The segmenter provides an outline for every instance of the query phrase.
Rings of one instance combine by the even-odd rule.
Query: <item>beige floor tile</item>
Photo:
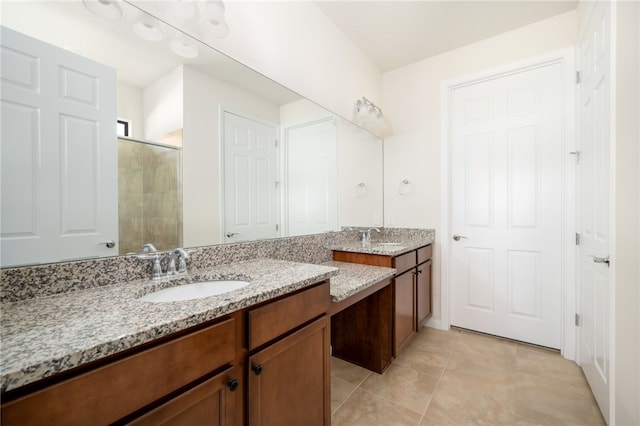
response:
[[[432,396],[441,375],[441,369],[431,367],[422,370],[418,370],[399,365],[393,364],[382,375],[376,374],[372,374],[362,383],[361,388],[390,401],[398,405],[411,410],[420,415],[424,413]]]
[[[332,426],[416,426],[420,421],[421,416],[403,407],[397,405],[375,394],[366,391],[362,389],[357,389],[337,411],[332,417]]]
[[[335,376],[331,376],[331,409],[332,415],[355,390],[358,387]]]
[[[605,425],[602,417],[592,394],[587,386],[577,386],[560,379],[556,379],[542,375],[525,372],[518,372],[517,378],[516,403],[516,413],[519,424],[560,424],[583,425]]]
[[[516,343],[502,339],[496,338],[489,336],[465,332],[458,338],[452,359],[450,363],[455,359],[460,360],[465,356],[470,360],[474,360],[483,363],[486,368],[515,368],[516,364]]]
[[[360,384],[371,374],[375,374],[361,367],[343,360],[333,357],[331,359],[331,375],[341,379],[356,386]]]
[[[517,348],[516,363],[518,371],[536,374],[567,382],[576,386],[588,386],[580,368],[577,364],[562,357],[559,352],[549,351],[518,344]]]
[[[424,327],[416,334],[410,346],[418,345],[435,348],[441,350],[450,352],[455,348],[457,340],[462,334],[459,330],[453,329],[446,331],[425,327]]]
[[[426,346],[418,344],[409,344],[399,355],[393,362],[394,364],[401,365],[419,370],[436,368],[443,372],[451,357],[451,353],[450,351],[433,346]]]
[[[440,381],[423,419],[423,425],[452,424],[479,424],[512,425],[515,420],[515,372],[499,372],[471,367],[456,371],[447,369]]]

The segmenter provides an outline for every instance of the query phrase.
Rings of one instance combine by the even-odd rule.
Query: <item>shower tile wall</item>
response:
[[[132,141],[119,139],[119,229],[120,253],[137,252],[143,243],[152,242],[160,251],[181,246],[180,223],[180,191],[178,163],[179,151]]]

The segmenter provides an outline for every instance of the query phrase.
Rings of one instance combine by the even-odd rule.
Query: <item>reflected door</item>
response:
[[[279,236],[277,184],[276,177],[276,128],[229,112],[224,112],[224,242],[236,242],[275,238]]]
[[[116,112],[116,73],[113,69],[3,27],[1,32],[2,68],[1,212],[2,266],[50,262],[86,257],[117,255],[118,226]]]
[[[329,118],[288,128],[286,132],[287,154],[287,213],[288,235],[293,236],[329,232],[337,229],[337,131],[334,118]]]
[[[503,76],[499,76],[453,90],[451,108],[451,231],[460,235],[452,240],[452,325],[554,348],[561,348],[561,265],[561,197],[562,85],[561,64],[556,63]]]

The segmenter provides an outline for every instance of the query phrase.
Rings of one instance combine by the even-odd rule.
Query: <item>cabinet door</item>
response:
[[[431,281],[432,261],[430,260],[417,266],[416,287],[416,295],[417,313],[416,330],[420,330],[421,325],[424,320],[431,316],[432,312]]]
[[[266,426],[299,425],[330,425],[330,387],[329,322],[328,317],[323,317],[291,335],[256,353],[248,359],[248,386],[249,424]]]
[[[232,367],[183,393],[155,409],[129,423],[136,426],[153,425],[190,426],[195,425],[239,425],[241,420],[242,400],[242,393],[240,385],[241,373],[240,368]]]
[[[409,341],[415,331],[415,308],[414,275],[415,269],[412,269],[394,278],[394,301],[395,307],[394,330],[394,358],[398,355],[400,351]]]

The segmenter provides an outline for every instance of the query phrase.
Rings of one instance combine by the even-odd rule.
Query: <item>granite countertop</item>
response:
[[[396,269],[392,268],[373,266],[361,264],[344,262],[330,261],[322,265],[338,268],[340,273],[330,279],[330,292],[332,302],[339,302],[346,299],[351,296],[383,280],[394,276]]]
[[[426,245],[433,243],[434,239],[432,235],[431,237],[411,238],[387,238],[383,240],[371,240],[370,244],[364,244],[360,241],[351,242],[347,242],[331,246],[330,249],[337,251],[343,251],[359,253],[373,254],[391,256],[397,256]]]
[[[337,275],[336,267],[267,259],[255,259],[217,266],[209,270],[191,271],[188,278],[157,282],[147,280],[106,286],[17,302],[2,304],[0,364],[1,392],[7,391],[55,374],[182,330],[201,323],[285,294]],[[164,303],[152,303],[136,300],[141,296],[161,288],[189,282],[207,281],[214,279],[241,279],[252,282],[249,286],[226,294],[188,301]]]

